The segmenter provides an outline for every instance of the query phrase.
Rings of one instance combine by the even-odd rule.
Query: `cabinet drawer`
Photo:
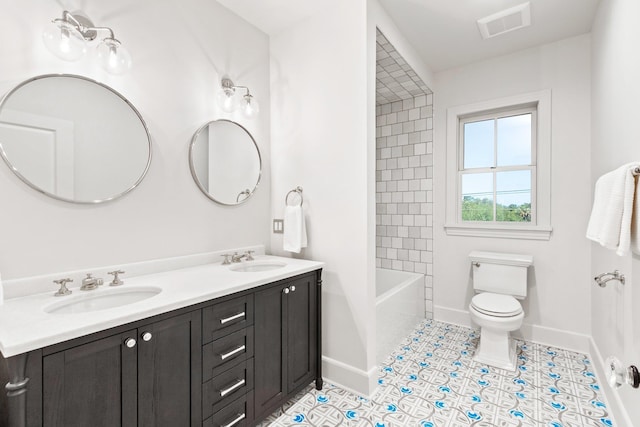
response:
[[[202,313],[203,319],[203,326],[202,330],[203,338],[203,343],[208,343],[231,332],[241,329],[253,324],[253,294],[240,297],[226,301],[204,308]]]
[[[253,357],[254,349],[253,326],[237,331],[204,345],[202,349],[203,383],[211,379],[239,362]]]
[[[232,401],[247,393],[247,391],[253,389],[253,357],[222,373],[203,384],[203,420],[209,417]]]
[[[242,427],[251,425],[253,418],[253,392],[250,391],[237,400],[225,407],[203,422],[203,427]]]

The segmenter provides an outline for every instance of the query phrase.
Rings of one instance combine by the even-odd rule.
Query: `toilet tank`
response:
[[[472,264],[473,278],[473,285],[476,292],[491,292],[510,295],[520,299],[526,298],[527,292],[527,268],[533,264],[533,257],[529,255],[474,251],[468,254]]]

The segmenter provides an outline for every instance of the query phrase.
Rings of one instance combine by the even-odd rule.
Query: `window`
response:
[[[458,210],[461,222],[516,222],[535,223],[535,204],[531,196],[535,194],[535,173],[536,111],[535,107],[511,110],[460,119],[459,140],[459,149],[460,155],[458,171],[461,188],[460,206]]]
[[[448,109],[447,144],[447,222],[445,226],[448,234],[540,239],[550,239],[550,207],[550,93],[546,91],[466,106]]]

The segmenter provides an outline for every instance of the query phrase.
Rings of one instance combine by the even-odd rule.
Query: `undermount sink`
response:
[[[90,312],[112,308],[119,307],[141,301],[152,297],[160,293],[163,289],[156,287],[125,287],[117,289],[105,289],[101,291],[75,291],[83,294],[71,296],[67,301],[64,296],[62,301],[58,301],[45,307],[44,311],[51,314],[69,314]]]
[[[249,261],[239,264],[229,267],[230,270],[238,272],[261,272],[273,270],[281,268],[286,266],[287,264],[282,262],[274,261]]]

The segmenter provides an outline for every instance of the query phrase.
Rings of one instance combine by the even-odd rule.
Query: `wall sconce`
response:
[[[233,112],[239,108],[244,116],[249,119],[254,118],[259,112],[259,105],[256,99],[251,95],[248,87],[235,85],[230,79],[225,77],[221,82],[221,89],[217,95],[217,102],[224,112],[230,113]],[[242,96],[237,93],[235,89],[245,89],[246,93]]]
[[[130,54],[115,37],[113,30],[107,27],[97,27],[86,17],[77,13],[73,14],[65,10],[61,18],[52,20],[43,31],[43,41],[48,50],[61,59],[68,61],[76,61],[83,57],[87,50],[87,43],[96,39],[100,31],[108,33],[97,46],[97,54],[100,65],[108,72],[112,74],[122,74],[130,70],[132,61]]]

